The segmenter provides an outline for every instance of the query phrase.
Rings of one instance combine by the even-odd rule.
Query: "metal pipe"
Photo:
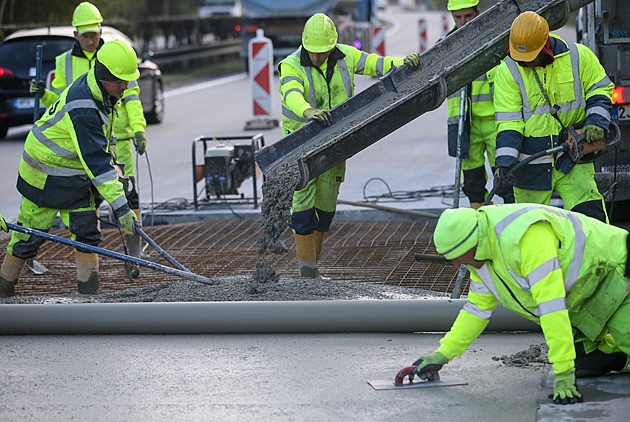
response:
[[[402,209],[364,202],[360,202],[338,199],[337,202],[339,204],[370,208],[376,209],[384,211],[402,214],[412,215],[420,217],[435,218],[439,218],[439,215],[434,214],[421,211],[414,210],[410,210]]]
[[[228,334],[377,332],[421,332],[448,331],[464,303],[464,299],[426,299],[422,300],[337,300],[315,301],[181,302],[60,304],[5,304],[0,307],[0,335],[78,334]],[[504,308],[497,308],[487,330],[492,331],[539,331],[539,326]]]

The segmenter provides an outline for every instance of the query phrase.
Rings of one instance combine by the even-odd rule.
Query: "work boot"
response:
[[[575,360],[575,374],[576,378],[592,377],[602,375],[612,371],[618,372],[622,372],[626,370],[628,365],[629,356],[622,352],[609,353],[605,353],[598,349],[597,349],[592,352],[582,356],[577,356]]]
[[[5,256],[4,260],[0,269],[0,298],[15,297],[15,287],[18,279],[26,263],[26,259],[18,258],[7,252]]]
[[[125,233],[125,240],[127,248],[129,255],[133,257],[140,258],[141,252],[141,240],[139,234],[135,234]],[[128,263],[131,269],[131,277],[135,279],[140,276],[140,270],[138,266],[130,263]]]
[[[317,259],[315,233],[307,235],[294,234],[297,258],[300,271],[300,275],[304,277],[315,278],[319,275],[316,265]]]
[[[76,256],[77,268],[78,291],[82,294],[88,294],[93,295],[98,294],[99,286],[99,278],[98,274],[99,268],[99,259],[97,254],[93,253],[86,253],[75,251]]]

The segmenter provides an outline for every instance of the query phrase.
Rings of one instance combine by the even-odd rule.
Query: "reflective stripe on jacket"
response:
[[[602,332],[607,321],[627,295],[623,273],[627,256],[626,241],[628,234],[626,230],[605,224],[581,214],[543,205],[514,204],[494,207],[482,207],[478,212],[479,235],[475,260],[486,261],[481,269],[467,266],[471,273],[470,290],[467,301],[451,330],[442,340],[438,350],[450,359],[461,354],[485,327],[498,303],[524,317],[540,324],[549,348],[549,359],[557,373],[573,368],[574,353],[572,326],[593,340]]]
[[[57,209],[76,209],[94,206],[91,189],[96,188],[102,197],[111,204],[115,212],[120,216],[130,210],[122,186],[111,162],[112,158],[109,149],[114,113],[114,109],[104,91],[96,81],[93,69],[80,78],[61,94],[58,99],[36,123],[26,139],[23,155],[20,163],[17,187],[21,194],[39,206]]]
[[[551,34],[550,41],[555,62],[545,67],[528,68],[520,66],[508,56],[498,68],[495,79],[494,105],[498,132],[496,146],[496,166],[511,166],[533,154],[559,145],[561,126],[549,113],[550,108],[534,75],[535,70],[552,104],[560,106],[558,115],[565,127],[582,122],[586,125],[591,124],[607,129],[611,119],[611,97],[613,85],[595,55],[585,46],[565,41]],[[514,186],[524,189],[551,190],[551,166],[567,174],[575,164],[566,153],[555,156],[544,156],[528,164],[526,168],[515,172]]]
[[[281,61],[278,67],[280,78],[280,85],[279,90],[282,96],[283,134],[287,134],[294,131],[309,121],[303,117],[303,113],[308,107],[330,110],[354,95],[354,74],[381,76],[388,72],[391,68],[402,64],[403,60],[387,56],[382,57],[375,54],[369,54],[350,46],[342,44],[338,44],[325,63],[320,67],[304,65],[309,54],[301,47]],[[332,72],[328,69],[330,65],[334,66]],[[330,76],[328,82],[325,75]]]
[[[493,89],[494,81],[494,77],[497,67],[495,67],[472,82],[469,86],[469,93],[466,102],[466,110],[469,112],[464,121],[464,128],[462,139],[461,158],[469,158],[468,153],[470,142],[470,119],[483,119],[494,120]],[[458,91],[447,98],[447,105],[448,117],[447,121],[448,139],[448,152],[450,156],[456,157],[457,145],[457,140],[460,116],[460,91]]]

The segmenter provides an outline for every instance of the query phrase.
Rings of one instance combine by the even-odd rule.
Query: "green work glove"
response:
[[[40,97],[44,95],[46,90],[45,87],[45,83],[43,80],[37,81],[33,79],[30,84],[29,89],[30,94],[35,95],[39,94],[41,96]]]
[[[557,374],[555,374],[553,388],[553,396],[549,396],[553,399],[554,404],[573,404],[577,402],[583,402],[583,397],[578,391],[575,381],[575,369],[571,369],[571,370]]]
[[[110,144],[109,147],[109,151],[113,158],[113,162],[115,163],[118,162],[118,154],[117,145],[115,144]]]
[[[447,364],[450,360],[445,356],[438,352],[431,355],[422,356],[413,363],[413,365],[418,367],[414,370],[414,374],[418,375],[421,379],[426,380],[433,381],[434,377],[433,373],[428,371],[433,371],[437,372],[441,369],[443,365]]]
[[[404,58],[403,63],[413,69],[417,69],[417,68],[419,64],[419,55],[416,53],[411,53]]]
[[[0,229],[3,231],[8,232],[8,228],[4,219],[2,215],[0,213]]]
[[[144,132],[137,131],[139,132],[135,132],[133,141],[137,152],[141,155],[145,153],[147,140]]]
[[[311,120],[315,120],[319,122],[324,126],[329,126],[331,122],[331,116],[329,110],[324,110],[312,108],[309,108],[304,111],[304,118]]]
[[[598,126],[594,125],[587,125],[584,127],[584,131],[586,135],[586,138],[587,142],[591,143],[594,141],[600,140],[604,138],[604,129]]]
[[[125,227],[129,232],[134,233],[136,232],[134,227],[136,223],[140,226],[140,224],[135,213],[131,210],[130,211],[123,215],[119,217],[119,221],[121,225]]]

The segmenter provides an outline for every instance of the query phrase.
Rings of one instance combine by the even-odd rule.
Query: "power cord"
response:
[[[455,193],[455,189],[454,185],[440,186],[435,186],[425,190],[407,191],[393,191],[385,180],[379,177],[375,177],[368,180],[363,187],[363,197],[365,201],[369,203],[388,202],[410,202],[419,201],[429,197],[442,197],[442,203],[446,204],[444,201],[448,198],[454,198]],[[366,191],[369,184],[375,181],[380,181],[386,188],[386,193],[375,195],[367,195]],[[463,197],[463,193],[460,191],[460,197]]]

